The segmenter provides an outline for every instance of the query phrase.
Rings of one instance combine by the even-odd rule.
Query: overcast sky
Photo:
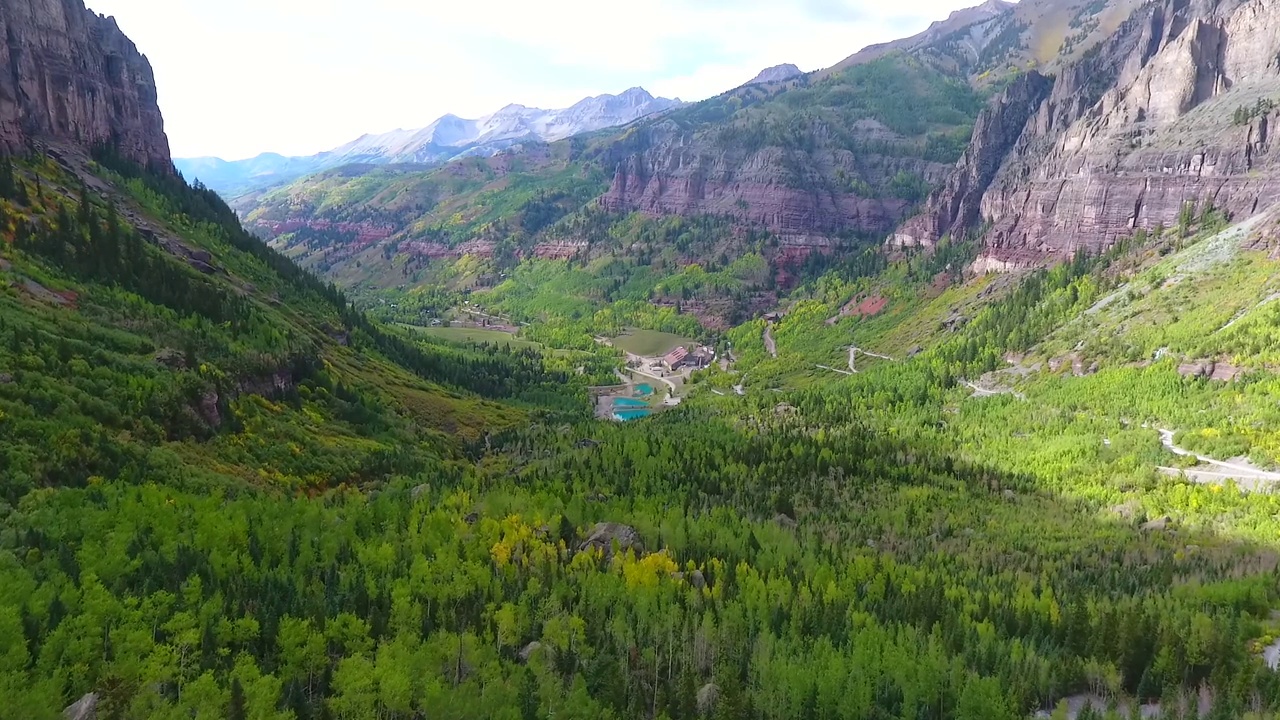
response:
[[[565,107],[588,95],[616,93],[638,84],[658,95],[697,101],[740,85],[765,67],[790,62],[807,71],[829,66],[869,44],[913,34],[958,8],[976,4],[981,0],[662,0],[625,4],[578,0],[86,0],[95,11],[113,16],[153,65],[174,156],[212,155],[234,160],[268,151],[300,156],[330,149],[366,133],[424,126],[445,113],[477,118],[510,103],[552,108]]]

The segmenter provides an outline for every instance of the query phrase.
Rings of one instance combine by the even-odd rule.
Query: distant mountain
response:
[[[746,85],[768,84],[766,83],[783,82],[805,74],[800,68],[793,64],[783,64],[763,70],[752,80]]]
[[[980,5],[955,11],[947,19],[934,22],[927,30],[914,36],[869,46],[827,70],[824,74],[834,74],[852,66],[872,61],[895,52],[917,52],[933,46],[946,45],[944,52],[955,51],[955,45],[976,46],[975,54],[979,54],[998,32],[974,31],[975,26],[990,27],[992,21],[1002,19],[1017,8],[1017,4],[1000,0],[988,0]]]
[[[585,99],[566,109],[546,110],[513,104],[485,117],[473,120],[447,115],[420,129],[402,129],[380,134],[364,136],[332,150],[311,156],[287,157],[271,152],[247,160],[227,161],[212,157],[180,159],[173,161],[187,178],[197,179],[224,196],[234,196],[288,181],[319,171],[349,164],[439,164],[459,157],[490,156],[525,141],[554,141],[593,131],[625,125],[641,118],[685,105],[678,99],[657,98],[637,86],[617,95],[607,94]]]

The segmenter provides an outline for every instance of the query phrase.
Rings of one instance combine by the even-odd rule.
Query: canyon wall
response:
[[[1188,203],[1201,211],[1212,206],[1240,219],[1280,200],[1280,169],[1271,132],[1280,112],[1280,4],[1265,0],[1163,0],[1139,8],[1106,43],[1073,65],[1062,68],[1049,90],[1034,73],[1020,78],[990,104],[978,121],[975,141],[943,187],[932,195],[924,212],[890,237],[895,245],[931,245],[944,236],[985,229],[977,271],[999,270],[1050,263],[1071,257],[1079,248],[1097,253],[1138,230],[1174,226]]]
[[[0,0],[0,66],[6,70],[0,74],[0,151],[21,152],[34,140],[68,141],[86,147],[102,143],[114,144],[123,155],[140,163],[166,167],[170,165],[169,146],[157,100],[157,92],[151,64],[119,29],[114,19],[100,16],[87,9],[81,0]]]

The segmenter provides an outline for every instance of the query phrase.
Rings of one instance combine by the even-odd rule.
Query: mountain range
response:
[[[1098,253],[1134,230],[1175,224],[1186,203],[1245,214],[1271,203],[1274,193],[1269,117],[1280,83],[1268,60],[1270,33],[1254,18],[1267,13],[1239,0],[1202,7],[1119,0],[1026,0],[1017,4],[995,1],[954,13],[917,36],[865,48],[832,68],[807,75],[784,65],[727,94],[596,135],[572,148],[555,143],[517,148],[468,168],[348,172],[317,175],[237,203],[238,210],[268,238],[335,221],[350,227],[375,224],[356,233],[365,241],[376,236],[380,253],[430,256],[489,255],[504,232],[524,256],[599,256],[617,253],[605,234],[584,233],[573,218],[600,209],[621,220],[634,211],[651,218],[713,216],[732,219],[739,229],[768,232],[777,246],[766,255],[781,277],[795,277],[786,268],[878,236],[897,249],[974,235],[987,224],[975,270],[1009,269],[1057,262],[1082,248]],[[357,247],[313,242],[298,257],[325,257],[325,268],[358,262],[361,278],[376,275],[379,261]],[[528,233],[512,235],[508,229],[529,211],[532,186],[555,208]],[[706,262],[699,249],[684,256],[686,262]]]
[[[657,98],[637,86],[617,95],[606,94],[585,99],[566,109],[547,110],[511,104],[492,114],[473,120],[447,115],[420,129],[402,129],[380,134],[366,135],[334,149],[311,156],[289,157],[267,153],[246,160],[228,161],[211,157],[174,159],[174,163],[185,176],[196,179],[225,196],[234,196],[330,168],[351,164],[437,164],[461,157],[490,156],[524,142],[535,141],[550,142],[593,131],[625,125],[638,119],[680,107],[684,104],[678,99]]]

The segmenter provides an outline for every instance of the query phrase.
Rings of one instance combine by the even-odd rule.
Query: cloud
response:
[[[659,94],[697,101],[744,83],[765,67],[790,61],[809,71],[831,65],[865,46],[923,30],[929,23],[974,0],[902,0],[889,6],[879,0],[656,0],[623,8],[590,0],[359,0],[87,0],[94,9],[114,16],[155,66],[166,124],[176,154],[242,157],[268,150],[303,155],[334,147],[364,133],[425,125],[447,112],[475,118],[511,102],[548,107],[566,106],[583,97],[639,85]]]

